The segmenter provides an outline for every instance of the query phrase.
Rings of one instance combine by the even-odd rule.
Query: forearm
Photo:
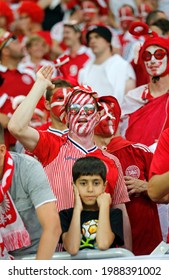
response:
[[[168,195],[169,193],[169,172],[166,172],[166,173],[159,175],[154,175],[150,180],[148,184],[148,194],[151,199],[156,202],[162,199],[165,197],[165,202],[167,202],[165,196]]]
[[[81,235],[81,225],[80,221],[81,211],[74,209],[73,215],[72,218],[68,232],[64,233],[62,238],[63,240],[63,245],[65,250],[72,255],[76,255],[78,253],[80,245]]]
[[[37,260],[48,260],[52,259],[52,257],[54,253],[57,246],[61,231],[61,230],[58,229],[56,235],[56,230],[52,230],[50,227],[48,230],[44,230],[41,236],[36,257]]]
[[[110,209],[109,205],[102,205],[104,206],[100,207],[99,215],[98,230],[97,228],[96,240],[98,247],[98,249],[102,250],[106,250],[109,249],[113,242],[115,237],[114,233],[112,231],[110,223]],[[106,239],[105,237],[106,235]]]

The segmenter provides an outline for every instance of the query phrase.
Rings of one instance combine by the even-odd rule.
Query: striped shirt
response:
[[[112,204],[115,205],[123,203],[129,201],[127,190],[124,182],[123,175],[120,163],[116,157],[105,152],[102,152],[98,147],[94,146],[89,150],[87,150],[68,136],[69,137],[60,137],[52,133],[39,131],[40,137],[39,141],[33,153],[43,165],[53,191],[56,196],[58,200],[57,205],[59,211],[68,208],[73,207],[74,201],[74,196],[72,184],[72,167],[74,163],[78,158],[83,157],[90,153],[93,156],[97,156],[97,158],[100,153],[101,160],[105,160],[106,166],[108,163],[109,175],[110,179],[110,171],[112,171],[112,180],[116,170],[117,170],[117,178],[115,181],[113,186],[111,186],[112,192]],[[114,170],[111,169],[114,164]]]

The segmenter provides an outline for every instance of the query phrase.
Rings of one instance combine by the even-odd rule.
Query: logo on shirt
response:
[[[32,82],[31,78],[27,75],[22,75],[22,80],[25,84],[30,85]]]
[[[137,178],[137,180],[140,176],[140,169],[135,165],[131,165],[130,167],[129,165],[125,171],[125,175],[128,176],[130,176],[134,178]]]

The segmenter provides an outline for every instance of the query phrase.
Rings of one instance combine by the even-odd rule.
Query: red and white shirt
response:
[[[74,196],[72,184],[72,167],[74,163],[78,158],[83,157],[87,155],[95,156],[101,158],[105,163],[108,169],[108,174],[107,179],[109,176],[109,188],[112,192],[112,204],[115,205],[127,202],[129,199],[126,186],[124,182],[123,175],[120,164],[117,158],[113,156],[103,152],[94,145],[90,150],[87,150],[68,136],[59,137],[49,132],[45,132],[39,131],[40,137],[39,141],[36,147],[33,152],[34,154],[43,165],[54,193],[58,199],[58,211],[72,207],[73,207],[74,201]],[[112,176],[117,172],[117,177]]]

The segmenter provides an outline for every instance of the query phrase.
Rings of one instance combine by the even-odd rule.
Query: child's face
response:
[[[102,193],[105,191],[105,184],[103,180],[100,175],[81,175],[76,181],[76,186],[79,192],[79,194],[83,204],[84,204],[84,208],[89,208],[95,210],[97,207],[97,197]]]

